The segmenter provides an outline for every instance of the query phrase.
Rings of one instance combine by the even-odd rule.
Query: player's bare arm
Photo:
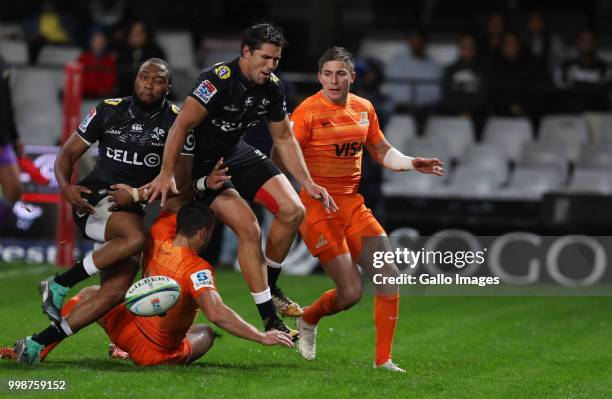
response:
[[[207,319],[219,327],[235,336],[260,343],[264,345],[279,345],[291,348],[293,344],[289,335],[283,332],[275,330],[271,330],[264,333],[260,332],[253,326],[242,319],[239,315],[226,305],[222,301],[221,297],[216,290],[207,290],[199,296],[196,300],[198,304],[204,313]]]
[[[200,123],[208,115],[208,111],[194,99],[187,97],[176,119],[170,129],[164,149],[163,158],[160,174],[150,183],[146,186],[149,197],[149,203],[153,202],[159,195],[161,198],[161,206],[164,206],[167,198],[169,190],[179,195],[174,176],[179,155],[189,132]]]
[[[268,121],[268,128],[274,143],[274,147],[284,166],[308,193],[312,197],[320,200],[328,211],[335,212],[339,209],[333,199],[328,193],[326,189],[315,184],[306,166],[301,149],[291,129],[287,115],[284,120],[277,122]]]
[[[405,171],[413,169],[421,173],[428,174],[434,174],[438,176],[443,176],[445,172],[443,162],[436,158],[410,157],[403,154],[392,146],[385,138],[377,144],[365,144],[365,147],[375,160],[385,168],[396,171]]]
[[[88,188],[70,183],[73,172],[74,164],[90,147],[75,131],[62,147],[55,161],[54,171],[56,179],[66,199],[77,212],[95,213],[94,207],[82,199],[81,193],[89,193],[91,192]]]

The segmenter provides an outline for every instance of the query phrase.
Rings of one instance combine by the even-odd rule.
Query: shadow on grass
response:
[[[200,371],[204,369],[209,373],[213,373],[217,372],[222,373],[227,370],[240,371],[246,372],[250,371],[257,372],[269,369],[278,369],[280,365],[272,363],[259,363],[243,364],[221,363],[210,363],[202,361],[186,365],[137,366],[130,362],[125,361],[85,358],[77,360],[51,361],[32,365],[20,364],[10,360],[4,360],[0,361],[0,371],[55,371],[65,369],[93,370],[113,373],[114,372],[145,372],[186,370],[191,369]],[[299,364],[283,364],[282,369],[296,369],[304,370]]]

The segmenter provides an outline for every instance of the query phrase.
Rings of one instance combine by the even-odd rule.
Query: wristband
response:
[[[132,197],[135,203],[139,202],[139,193],[137,188],[132,188]]]
[[[204,176],[196,181],[195,187],[197,191],[202,192],[203,192],[209,189],[208,188],[206,185],[207,176]]]
[[[397,171],[404,170],[409,170],[414,169],[413,162],[414,158],[403,154],[395,148],[391,147],[386,153],[383,159],[383,164],[386,168]]]

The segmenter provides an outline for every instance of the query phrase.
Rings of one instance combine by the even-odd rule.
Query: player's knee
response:
[[[344,310],[348,309],[355,305],[361,299],[362,293],[362,289],[361,285],[355,285],[341,291],[338,291],[336,301],[337,306]]]
[[[261,231],[257,220],[253,220],[245,223],[241,223],[238,227],[237,225],[235,231],[240,241],[247,242],[255,242],[255,241],[259,242],[261,234]]]
[[[292,225],[298,226],[302,223],[305,213],[305,209],[302,203],[290,203],[283,208],[276,216],[286,223]]]
[[[115,286],[111,287],[106,286],[98,291],[100,300],[102,302],[100,307],[109,309],[121,303],[124,299],[125,293],[128,288],[124,287]]]
[[[146,245],[147,241],[147,237],[145,233],[139,231],[138,233],[130,234],[127,241],[128,251],[131,254],[135,254],[139,253],[143,251]]]

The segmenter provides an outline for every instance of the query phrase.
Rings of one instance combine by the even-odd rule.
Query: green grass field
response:
[[[293,350],[265,347],[224,334],[205,357],[191,366],[141,368],[124,361],[109,360],[105,354],[109,340],[98,326],[91,326],[62,343],[43,364],[27,366],[0,359],[0,396],[8,393],[7,380],[66,380],[67,391],[48,393],[19,393],[17,397],[136,398],[309,398],[313,397],[444,398],[612,398],[612,297],[403,297],[394,353],[397,363],[409,371],[403,375],[371,369],[373,352],[372,294],[370,290],[359,305],[349,311],[323,320],[319,327],[317,360],[307,363]],[[11,345],[16,338],[30,334],[48,325],[40,310],[36,284],[54,269],[19,265],[0,266],[0,345]],[[225,301],[247,319],[259,327],[256,309],[240,274],[218,272],[218,286]],[[282,288],[304,304],[308,304],[323,290],[331,287],[331,282],[323,275],[304,277],[281,276]]]

